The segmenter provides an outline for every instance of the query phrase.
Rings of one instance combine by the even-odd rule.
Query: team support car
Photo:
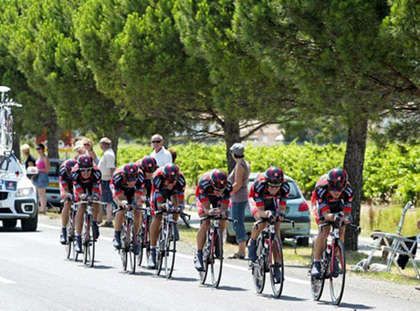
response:
[[[282,238],[295,238],[298,245],[305,246],[309,245],[310,225],[310,216],[309,207],[302,193],[293,179],[287,176],[284,176],[290,187],[290,192],[286,204],[286,217],[294,221],[294,226],[290,223],[285,222],[281,224],[281,234]],[[250,211],[249,206],[245,211],[245,229],[249,235],[255,220]],[[230,222],[227,231],[227,240],[230,242],[235,242],[235,233],[232,222]],[[249,177],[248,190],[257,177],[258,173],[251,173]]]
[[[21,220],[21,226],[23,231],[36,231],[38,220],[38,202],[35,187],[27,175],[27,173],[24,167],[15,156],[13,153],[6,155],[0,155],[0,219],[4,228],[13,228],[17,225],[17,220]],[[37,174],[36,168],[34,168],[33,174]]]
[[[57,207],[61,207],[62,203],[61,200],[59,184],[59,168],[62,162],[62,160],[52,158],[54,159],[49,159],[50,161],[50,168],[48,174],[49,179],[49,183],[46,189],[46,193],[48,205],[51,206]]]

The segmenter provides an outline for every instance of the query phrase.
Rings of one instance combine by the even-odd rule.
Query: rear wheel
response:
[[[345,283],[346,268],[345,263],[345,252],[343,243],[339,239],[335,245],[335,256],[333,253],[330,263],[329,267],[330,275],[330,291],[331,299],[332,303],[336,305],[340,304],[343,295]]]
[[[3,225],[3,227],[7,229],[11,229],[15,228],[17,224],[17,220],[15,219],[4,219],[3,221],[2,219]]]
[[[271,284],[273,292],[273,296],[277,298],[281,296],[283,287],[284,277],[284,268],[283,259],[282,246],[280,242],[276,239],[273,242],[273,247],[277,248],[281,258],[280,262],[275,264],[274,252],[271,259],[270,270],[270,274]],[[276,281],[275,274],[275,266],[276,264],[279,266],[280,274],[280,279]]]
[[[260,294],[263,292],[265,284],[265,273],[266,257],[265,259],[263,238],[259,237],[256,244],[257,250],[257,260],[253,263],[252,264],[252,272],[254,283],[256,290],[257,293]]]

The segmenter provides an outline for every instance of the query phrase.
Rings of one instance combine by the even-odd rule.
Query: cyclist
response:
[[[60,240],[61,244],[67,244],[67,225],[69,218],[69,214],[73,197],[73,189],[72,170],[74,166],[78,163],[72,159],[68,159],[61,164],[59,170],[59,179],[60,193],[62,200],[64,200],[63,204],[63,208],[61,216],[62,227],[62,231],[60,236]]]
[[[86,200],[89,195],[92,200],[97,201],[99,200],[101,193],[100,185],[101,179],[101,172],[93,164],[93,159],[88,155],[80,155],[77,160],[77,164],[73,167],[72,174],[75,202]],[[76,246],[75,248],[76,252],[82,252],[82,245],[81,234],[83,223],[83,217],[86,206],[79,206],[76,215],[75,223],[76,235]],[[99,236],[98,217],[100,208],[98,204],[94,202],[93,207],[93,221],[92,226],[95,241]]]
[[[262,174],[260,174],[252,185],[249,194],[251,206],[251,213],[257,220],[262,217],[267,218],[271,218],[275,220],[275,230],[279,244],[281,240],[280,233],[280,227],[281,217],[280,212],[284,213],[286,206],[286,199],[290,191],[290,187],[284,178],[284,174],[281,168],[271,166]],[[253,226],[248,247],[248,255],[250,260],[254,262],[257,258],[256,249],[256,240],[260,233],[267,226],[266,222]],[[274,248],[275,261],[274,272],[275,279],[279,282],[281,278],[280,266],[279,262],[281,262],[281,255],[278,250],[280,245]]]
[[[142,214],[140,208],[143,203],[143,185],[144,177],[142,172],[135,163],[130,163],[125,165],[114,173],[111,180],[111,187],[113,194],[113,198],[118,207],[115,213],[115,227],[113,245],[116,249],[121,249],[121,229],[124,219],[126,205],[129,204],[133,205],[134,209],[134,221],[133,252],[137,255],[139,252],[139,242],[137,238],[142,220]]]
[[[185,180],[184,176],[180,171],[178,166],[172,163],[170,163],[158,168],[155,173],[152,182],[152,201],[151,203],[153,218],[150,229],[150,240],[151,250],[148,262],[148,267],[152,269],[156,269],[156,247],[162,216],[159,212],[166,208],[165,204],[167,200],[170,200],[174,208],[183,210],[184,202]],[[175,231],[175,239],[179,239],[179,235],[178,231]],[[174,214],[174,220],[178,221],[178,214]]]
[[[141,171],[144,177],[144,183],[145,197],[145,201],[147,206],[150,206],[150,200],[152,188],[152,181],[154,172],[156,171],[158,167],[157,162],[152,156],[144,156],[142,159],[137,161],[136,163],[139,168]]]
[[[209,215],[221,214],[226,216],[228,205],[229,207],[230,194],[232,187],[231,183],[227,181],[227,174],[217,169],[214,169],[206,173],[201,177],[196,188],[196,198],[198,210],[198,215],[202,217]],[[201,220],[200,228],[197,234],[196,240],[197,244],[197,252],[194,261],[195,268],[199,271],[204,271],[203,258],[203,254],[202,250],[204,246],[206,238],[206,234],[210,225],[210,220]],[[226,220],[220,220],[220,228],[222,232],[224,232]]]
[[[311,200],[315,216],[316,223],[319,225],[328,221],[334,221],[338,220],[340,216],[335,213],[344,212],[344,223],[347,224],[351,222],[352,198],[353,191],[348,181],[348,177],[346,171],[340,168],[334,168],[320,178],[316,185],[311,197]],[[319,230],[318,236],[314,240],[314,263],[310,274],[314,277],[320,277],[320,272],[321,268],[320,261],[322,252],[326,246],[326,242],[331,227],[328,225]],[[344,243],[345,226],[340,229],[340,238]],[[334,270],[338,270],[338,263],[334,263]]]

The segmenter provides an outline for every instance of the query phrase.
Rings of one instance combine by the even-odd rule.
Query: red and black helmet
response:
[[[123,171],[126,178],[128,182],[135,181],[138,177],[138,167],[136,164],[132,163],[128,163],[123,166]]]
[[[77,163],[79,167],[79,168],[84,169],[92,169],[93,167],[93,160],[91,156],[87,155],[82,155],[77,158]]]
[[[331,170],[330,170],[327,175],[328,186],[330,190],[337,191],[342,191],[345,187],[347,183],[348,179],[348,176],[345,170],[340,168],[335,168]]]
[[[154,173],[155,171],[158,167],[157,162],[155,158],[151,156],[145,156],[139,161],[138,162],[139,167],[146,173]]]
[[[211,183],[213,187],[214,188],[219,191],[223,191],[226,188],[227,184],[227,174],[224,172],[217,169],[213,169],[210,176]]]
[[[264,176],[269,186],[280,187],[281,185],[284,181],[284,174],[281,168],[275,167],[276,166],[271,166],[265,171]]]
[[[165,165],[162,170],[163,174],[163,175],[166,179],[170,181],[174,181],[179,175],[179,173],[180,171],[178,166],[172,163]]]

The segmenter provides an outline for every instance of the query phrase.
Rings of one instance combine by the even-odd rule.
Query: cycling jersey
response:
[[[283,182],[279,188],[278,192],[273,195],[268,190],[268,183],[266,179],[263,174],[260,174],[252,185],[250,191],[249,195],[251,203],[251,212],[253,216],[260,210],[269,210],[276,214],[286,207],[286,199],[288,196],[290,189],[290,187],[287,182]]]
[[[327,175],[323,175],[317,183],[311,197],[311,201],[316,222],[319,223],[319,218],[325,213],[337,213],[342,211],[347,214],[347,213],[351,213],[352,209],[353,190],[348,182],[338,198],[334,198],[330,193],[328,187]]]
[[[177,199],[178,203],[183,205],[184,201],[184,195],[186,182],[185,181],[184,175],[180,172],[176,179],[175,185],[170,189],[168,187],[170,183],[168,179],[165,176],[161,167],[155,171],[154,176],[152,182],[152,186],[151,190],[152,198],[151,206],[153,211],[161,209],[162,205],[170,198],[175,195]]]
[[[96,167],[92,168],[90,176],[86,179],[83,178],[80,169],[77,163],[73,168],[72,173],[72,177],[75,196],[75,201],[80,201],[80,195],[85,193],[89,195],[96,194],[100,199],[101,191],[100,185],[101,179],[101,172]]]
[[[66,160],[60,165],[59,172],[59,180],[60,194],[63,199],[65,198],[65,194],[68,193],[73,194],[73,184],[72,173],[71,171],[69,175],[67,169],[67,162],[72,161],[74,160]]]
[[[196,188],[195,192],[198,210],[198,214],[200,215],[204,214],[203,203],[210,202],[210,207],[217,208],[220,204],[224,204],[228,205],[230,198],[230,193],[232,189],[232,184],[228,181],[225,188],[223,192],[219,195],[213,186],[211,182],[211,172],[206,172],[200,179]]]
[[[129,204],[134,204],[133,199],[137,196],[143,196],[143,187],[144,177],[143,172],[139,170],[137,178],[134,187],[129,187],[127,179],[125,174],[123,170],[119,169],[114,172],[110,184],[114,199],[115,198],[119,198],[122,195],[124,195]]]

